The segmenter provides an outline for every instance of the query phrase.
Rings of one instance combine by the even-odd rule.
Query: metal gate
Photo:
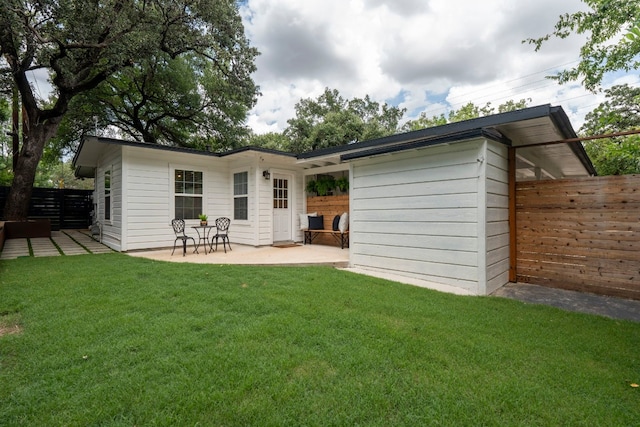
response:
[[[93,208],[92,195],[94,190],[61,189],[34,188],[31,199],[28,217],[30,219],[51,219],[51,230],[70,229],[76,229],[87,228],[91,223],[91,212]],[[10,187],[0,187],[0,219],[4,219],[4,207],[9,193]]]

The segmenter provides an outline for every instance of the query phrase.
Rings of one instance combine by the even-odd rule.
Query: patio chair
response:
[[[180,240],[182,241],[183,249],[183,256],[187,255],[186,254],[186,250],[187,242],[189,239],[193,241],[195,247],[195,238],[185,235],[185,220],[176,218],[172,220],[172,225],[176,238],[174,242],[174,245],[171,256],[174,252],[176,247],[177,242]],[[194,251],[197,252],[197,246]]]
[[[230,219],[225,217],[220,217],[215,220],[216,229],[216,233],[211,239],[211,245],[213,245],[214,238],[216,245],[215,249],[217,252],[218,239],[222,239],[223,247],[226,254],[226,245],[228,245],[230,250],[232,250],[230,244],[228,235],[228,231],[230,224]]]

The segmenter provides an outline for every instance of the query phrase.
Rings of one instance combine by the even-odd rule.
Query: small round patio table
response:
[[[204,242],[203,247],[204,245],[205,255],[207,254],[207,246],[211,229],[217,227],[214,225],[201,225],[199,226],[192,226],[191,228],[195,229],[198,235],[198,241],[195,248],[196,252],[202,242]],[[213,253],[213,250],[208,251]]]

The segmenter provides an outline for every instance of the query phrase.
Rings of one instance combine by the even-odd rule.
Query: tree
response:
[[[108,127],[117,128],[126,138],[151,143],[170,143],[195,148],[211,147],[218,152],[237,147],[239,139],[247,135],[248,131],[244,124],[248,110],[255,103],[257,88],[248,75],[255,69],[252,62],[246,62],[244,71],[235,75],[225,76],[208,61],[193,56],[172,58],[165,55],[143,61],[140,66],[126,69],[109,78],[93,90],[79,95],[71,101],[69,111],[62,123],[55,142],[61,148],[72,146],[86,133],[94,133],[97,127],[104,129]]]
[[[640,128],[640,88],[624,85],[616,85],[605,91],[607,100],[586,115],[584,124],[580,130],[581,135],[592,136],[621,132]],[[635,135],[631,136],[607,138],[593,141],[585,142],[585,149],[589,155],[599,175],[616,175],[640,173],[640,136]]]
[[[544,43],[553,37],[564,39],[575,33],[580,34],[588,34],[587,40],[580,50],[580,62],[576,67],[563,71],[552,77],[560,83],[564,83],[581,79],[585,87],[591,91],[595,91],[599,88],[605,73],[620,70],[627,71],[640,68],[640,61],[638,55],[640,51],[640,2],[627,0],[582,0],[591,10],[561,15],[553,32],[541,37],[523,41],[534,45],[537,52]]]
[[[640,173],[640,137],[636,135],[619,140],[604,139],[587,142],[583,145],[593,164],[598,174],[599,175],[613,175],[636,174]]]
[[[627,84],[613,86],[609,89],[605,90],[606,101],[602,103],[591,112],[585,116],[585,122],[580,131],[588,136],[619,132],[640,128],[640,87],[632,87]]]
[[[430,127],[434,127],[456,122],[467,120],[490,115],[495,113],[495,108],[491,106],[491,102],[482,107],[477,106],[473,103],[469,102],[459,109],[450,111],[448,117],[443,114],[429,118],[423,111],[418,119],[408,121],[403,125],[402,130],[404,132],[414,131]],[[509,100],[505,103],[498,106],[498,112],[501,113],[526,108],[531,99],[522,99],[518,101]]]
[[[75,177],[73,166],[71,160],[63,162],[59,160],[56,162],[46,162],[44,161],[39,163],[34,183],[34,187],[43,188],[55,188],[84,189],[89,190],[94,188],[94,179],[79,179]]]
[[[10,109],[8,100],[4,98],[0,95],[0,186],[6,186],[10,184],[13,177],[12,170],[12,159],[8,155],[9,139],[7,134],[9,129],[7,125],[10,115]]]
[[[299,153],[306,151],[342,145],[359,141],[381,137],[395,133],[398,128],[398,123],[406,110],[372,101],[368,95],[363,99],[355,98],[349,101],[344,99],[337,90],[326,89],[316,100],[309,98],[300,100],[295,107],[296,117],[288,120],[288,125],[283,134],[292,141],[288,151]]]
[[[48,143],[56,133],[74,98],[96,88],[108,79],[130,70],[144,67],[145,62],[154,58],[171,59],[192,55],[211,62],[211,66],[226,77],[239,76],[248,69],[247,62],[252,62],[258,52],[249,48],[235,1],[155,0],[123,2],[89,2],[77,0],[56,1],[52,0],[4,0],[0,12],[0,77],[11,76],[11,81],[18,89],[24,112],[23,142],[18,158],[11,190],[5,208],[6,219],[19,220],[26,219],[37,166]],[[36,98],[28,78],[28,73],[43,69],[49,73],[54,91],[50,106],[46,106]]]
[[[264,134],[253,134],[249,137],[248,141],[249,145],[253,146],[281,151],[288,151],[291,145],[291,140],[286,136],[282,133],[274,132],[269,132]]]

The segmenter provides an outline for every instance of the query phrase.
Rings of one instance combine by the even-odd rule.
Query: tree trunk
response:
[[[42,156],[45,145],[57,131],[59,124],[59,120],[49,120],[44,123],[38,123],[39,119],[30,117],[23,129],[24,140],[22,148],[18,157],[16,167],[14,170],[14,178],[6,203],[4,211],[4,216],[6,220],[23,221],[27,219],[37,167]]]

